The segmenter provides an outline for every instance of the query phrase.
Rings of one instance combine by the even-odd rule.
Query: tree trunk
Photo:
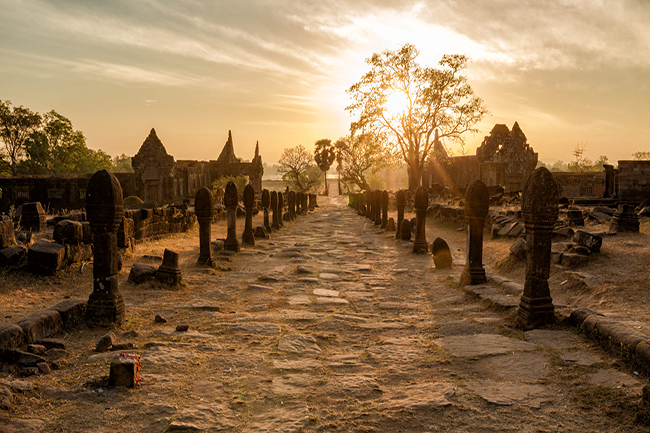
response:
[[[327,171],[323,171],[324,175],[325,187],[324,195],[327,196],[329,196],[329,190],[327,178]]]
[[[421,179],[422,169],[417,162],[409,163],[408,169],[409,185],[409,191],[414,192],[420,185]]]
[[[341,182],[341,176],[340,171],[339,169],[338,176],[338,191],[340,197],[342,195]]]

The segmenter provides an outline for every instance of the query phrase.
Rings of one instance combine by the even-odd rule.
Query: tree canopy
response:
[[[388,165],[389,160],[386,156],[382,144],[378,138],[369,133],[363,133],[339,138],[335,144],[340,156],[339,163],[339,172],[343,182],[349,186],[355,186],[362,190],[367,190],[371,188],[368,181],[368,176],[376,173],[384,168]]]
[[[25,156],[25,143],[41,124],[41,115],[21,106],[11,108],[11,101],[0,101],[0,138],[4,145],[1,151],[0,158],[1,168],[0,173],[7,172],[14,176],[18,174],[18,164]]]
[[[314,190],[322,181],[322,172],[313,162],[312,155],[301,145],[291,148],[285,148],[278,161],[278,172],[282,174],[282,179],[285,184],[297,192],[308,192]]]
[[[314,159],[320,170],[323,171],[325,178],[325,195],[329,196],[329,189],[327,179],[327,172],[330,168],[336,157],[336,150],[330,139],[321,139],[315,142]]]
[[[406,162],[409,172],[409,186],[412,190],[419,186],[424,162],[430,157],[436,141],[436,130],[440,140],[463,144],[463,133],[476,132],[475,125],[487,111],[482,100],[475,95],[465,76],[460,74],[467,65],[468,57],[461,55],[444,55],[439,63],[441,68],[424,67],[415,62],[419,54],[414,45],[406,44],[396,51],[386,51],[374,54],[366,61],[372,69],[347,90],[354,102],[345,109],[359,118],[351,124],[351,134],[370,132],[385,139],[390,150]]]

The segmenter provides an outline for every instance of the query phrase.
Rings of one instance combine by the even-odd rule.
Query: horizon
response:
[[[284,148],[302,145],[312,152],[315,140],[327,138],[334,140],[349,133],[348,97],[345,91],[370,69],[364,61],[375,53],[413,43],[420,52],[419,63],[435,67],[443,54],[467,54],[472,60],[464,74],[490,112],[477,126],[478,134],[465,134],[465,153],[471,155],[497,122],[511,127],[517,121],[542,162],[573,161],[572,151],[578,143],[587,143],[585,156],[593,161],[603,154],[612,162],[631,159],[634,152],[648,150],[650,94],[647,78],[650,71],[649,3],[628,0],[611,3],[556,1],[547,3],[504,1],[497,7],[491,3],[402,1],[328,2],[318,4],[228,1],[215,4],[200,1],[121,3],[95,3],[0,0],[4,13],[0,18],[1,52],[5,60],[0,67],[0,98],[42,113],[55,109],[86,135],[88,147],[116,155],[135,155],[152,127],[175,160],[216,160],[231,129],[237,156],[250,161],[258,140],[263,161],[274,165]],[[449,148],[456,156],[462,152],[458,147]]]

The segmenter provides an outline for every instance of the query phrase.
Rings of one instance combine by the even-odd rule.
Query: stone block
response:
[[[647,336],[636,330],[617,321],[602,318],[596,322],[596,328],[600,342],[604,347],[608,348],[617,354],[625,358],[634,359],[635,350],[636,346],[643,341],[647,340]]]
[[[28,203],[24,203],[21,207],[21,226],[26,229],[32,231],[40,231],[46,229],[46,217],[45,212],[40,202],[30,202]]]
[[[513,225],[511,229],[509,230],[507,235],[511,237],[518,237],[524,233],[525,229],[523,225],[517,222]]]
[[[44,275],[53,275],[64,266],[65,253],[65,247],[59,244],[43,240],[39,240],[30,247],[28,251],[28,265],[31,272]]]
[[[32,343],[47,337],[54,335],[63,329],[63,322],[58,311],[54,310],[46,310],[41,312],[33,314],[22,319],[18,322],[18,326],[22,328],[25,334],[27,343]]]
[[[510,253],[516,257],[521,260],[525,260],[527,253],[527,244],[525,239],[521,238],[517,238],[511,246],[510,249]]]
[[[20,347],[25,343],[26,338],[25,334],[23,330],[20,326],[13,324],[9,324],[0,326],[0,351],[6,349]]]
[[[561,265],[568,268],[573,268],[581,265],[585,263],[588,259],[588,257],[583,255],[578,254],[564,253],[561,259]]]
[[[70,264],[82,262],[90,260],[93,256],[93,252],[92,245],[80,244],[78,245],[65,245],[65,263]]]
[[[148,280],[154,279],[158,268],[154,266],[140,263],[136,263],[132,265],[129,275],[128,281],[134,284],[141,284]]]
[[[13,223],[10,219],[3,218],[0,222],[0,249],[8,248],[16,244],[15,233]]]
[[[79,299],[66,299],[52,307],[50,309],[59,313],[64,329],[70,329],[82,323],[84,319],[84,315],[86,307],[86,301]]]
[[[582,230],[577,230],[573,237],[573,241],[580,245],[587,247],[592,252],[599,252],[602,245],[602,237]]]
[[[60,244],[66,244],[77,245],[83,242],[83,226],[81,222],[69,220],[62,220],[55,225],[53,233],[53,237],[54,241]]]
[[[82,222],[83,238],[83,243],[89,245],[93,243],[93,234],[89,222],[85,221],[86,222]]]
[[[136,383],[138,368],[138,362],[137,358],[127,358],[120,356],[112,361],[110,366],[109,383],[110,387],[124,386],[125,387],[134,387]]]
[[[17,268],[21,267],[25,265],[27,260],[27,250],[24,246],[20,245],[14,245],[14,246],[2,249],[0,249],[0,269],[12,267]]]
[[[22,367],[35,367],[42,362],[47,362],[44,358],[38,355],[16,349],[6,349],[1,351],[0,352],[0,359],[4,362],[8,364],[17,364]]]
[[[650,374],[650,340],[645,340],[636,345],[634,356],[635,362],[638,369],[647,374]]]
[[[453,259],[451,254],[450,249],[446,241],[441,238],[436,238],[431,246],[431,250],[436,270],[437,269],[450,268],[452,267]]]

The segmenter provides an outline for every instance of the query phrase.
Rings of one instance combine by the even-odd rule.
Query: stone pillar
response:
[[[482,261],[483,235],[485,219],[489,210],[489,193],[486,185],[480,180],[474,180],[468,187],[465,194],[464,213],[468,228],[466,252],[466,265],[460,281],[462,285],[472,285],[485,283],[487,281]]]
[[[252,224],[252,213],[255,202],[255,192],[253,187],[250,183],[245,186],[243,197],[243,201],[245,209],[245,223],[244,230],[242,236],[242,244],[247,245],[255,245],[255,239]]]
[[[267,233],[271,234],[272,230],[269,221],[270,194],[267,188],[262,191],[262,205],[263,209],[264,227]]]
[[[558,204],[559,196],[557,184],[553,176],[546,168],[540,167],[533,172],[526,180],[522,194],[521,207],[526,233],[527,254],[524,291],[522,295],[517,318],[517,326],[524,329],[528,329],[555,322],[554,307],[550,293],[548,282],[551,260],[551,247],[554,225],[558,218]]]
[[[308,212],[308,195],[304,193],[302,193],[301,206],[301,212],[306,215]]]
[[[296,201],[296,195],[294,191],[289,191],[288,196],[288,211],[290,216],[290,220],[295,220],[296,218],[296,207],[295,209]]]
[[[279,227],[283,227],[283,216],[284,200],[284,196],[282,192],[278,192],[278,198],[277,196],[278,202],[278,223]]]
[[[358,193],[356,194],[357,208],[357,214],[362,216],[365,215],[365,195],[362,193]]]
[[[21,207],[21,213],[20,226],[30,231],[39,232],[46,229],[46,214],[40,202],[29,202],[23,204]]]
[[[407,219],[403,219],[401,224],[400,231],[400,239],[406,241],[410,241],[412,233],[411,232],[411,224],[409,220]]]
[[[385,229],[387,228],[388,218],[388,206],[389,198],[388,193],[385,189],[381,194],[381,206],[382,214],[381,229]]]
[[[373,191],[374,213],[373,219],[375,227],[376,226],[381,226],[381,192],[380,190],[376,190],[374,191]]]
[[[365,209],[365,216],[366,218],[371,220],[371,222],[374,215],[373,210],[373,196],[371,191],[365,191],[364,194],[364,199],[366,204]]]
[[[609,198],[614,196],[614,185],[615,171],[613,165],[608,164],[604,164],[603,166],[605,173],[605,190],[602,198]]]
[[[271,194],[271,199],[272,221],[272,227],[275,231],[280,229],[278,221],[278,195],[276,191],[272,191]]]
[[[197,262],[199,265],[214,266],[214,261],[211,252],[211,226],[214,210],[214,198],[211,190],[206,187],[202,187],[197,192],[195,196],[195,212],[199,224],[200,246],[200,253]]]
[[[227,230],[227,237],[223,249],[236,252],[240,251],[240,245],[237,238],[236,227],[236,216],[238,201],[238,192],[237,187],[233,181],[229,181],[226,187],[224,195],[224,204],[226,208]]]
[[[315,201],[316,195],[311,193],[309,194],[308,195],[308,210],[310,211],[314,211],[315,209]]]
[[[416,191],[414,202],[416,214],[416,227],[415,238],[413,246],[413,253],[428,253],[428,244],[426,238],[426,214],[428,206],[428,193],[426,188],[419,186]]]
[[[155,278],[162,283],[174,286],[180,284],[182,279],[181,270],[179,264],[179,254],[166,248],[163,255],[163,261],[156,273]]]
[[[396,233],[395,238],[400,240],[401,236],[400,232],[401,230],[402,222],[404,218],[404,211],[406,204],[406,198],[403,190],[399,190],[396,195],[396,200],[397,216]],[[410,235],[409,238],[410,240]]]
[[[119,326],[125,321],[125,309],[123,299],[118,286],[118,251],[116,234],[124,215],[123,202],[123,195],[120,183],[114,175],[106,170],[100,170],[93,175],[88,185],[86,195],[86,208],[87,216],[94,238],[93,291],[89,297],[85,313],[85,320],[90,326],[99,325],[115,325]]]

